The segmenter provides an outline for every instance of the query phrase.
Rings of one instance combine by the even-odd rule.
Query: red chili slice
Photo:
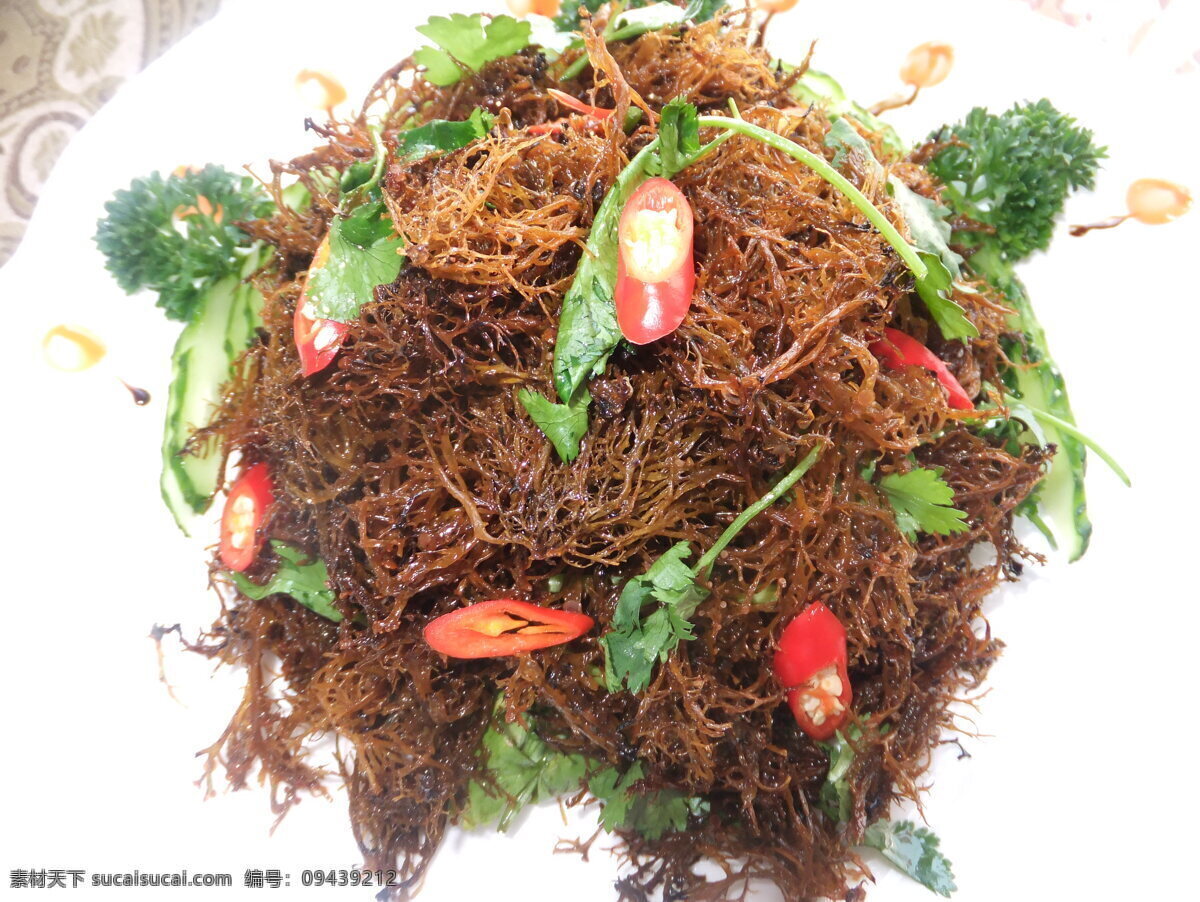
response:
[[[273,487],[268,466],[263,462],[251,467],[236,480],[228,494],[222,514],[219,554],[222,563],[231,570],[242,572],[254,562],[261,544],[259,530],[273,501]]]
[[[852,698],[852,689],[847,670],[846,631],[836,616],[820,601],[809,604],[784,628],[773,664],[775,673],[781,684],[789,689],[788,702],[801,728],[813,739],[821,741],[831,738],[849,717]]]
[[[618,322],[624,337],[634,344],[646,344],[670,334],[681,324],[690,307],[695,281],[693,250],[694,219],[690,205],[680,190],[667,179],[656,177],[645,181],[633,194],[625,205],[618,227],[618,266],[615,299]]]
[[[424,639],[434,650],[451,657],[469,659],[515,655],[571,641],[589,631],[594,625],[594,619],[583,614],[543,607],[536,604],[510,599],[498,599],[470,605],[437,618],[425,626]]]
[[[896,329],[885,328],[885,338],[870,345],[870,352],[892,369],[901,369],[906,366],[919,366],[932,372],[946,391],[949,406],[954,409],[974,410],[973,403],[957,379],[942,360],[916,339]]]
[[[316,317],[314,308],[307,298],[307,282],[313,273],[325,265],[329,254],[328,236],[325,236],[318,248],[306,277],[305,288],[296,304],[293,326],[294,339],[301,362],[303,375],[307,377],[327,367],[335,358],[348,330],[347,324],[333,320]]]
[[[586,103],[558,89],[550,88],[546,92],[562,106],[596,120],[611,118],[616,113],[615,109],[597,107]]]

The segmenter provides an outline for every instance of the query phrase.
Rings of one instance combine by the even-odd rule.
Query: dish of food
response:
[[[956,885],[937,838],[913,811],[933,753],[965,725],[951,703],[976,694],[1002,647],[981,615],[988,593],[1039,560],[1036,532],[1015,527],[1018,515],[1056,538],[1064,558],[1081,559],[1093,534],[1083,492],[1085,449],[1125,472],[1075,424],[1065,385],[1014,265],[1045,247],[1068,193],[1092,185],[1104,152],[1085,127],[1041,100],[957,115],[913,146],[799,54],[783,60],[758,44],[759,19],[711,2],[617,10],[559,24],[455,13],[419,27],[425,46],[377,80],[363,107],[309,123],[316,149],[258,172],[263,182],[213,166],[135,180],[108,203],[96,241],[122,288],[152,290],[168,316],[184,323],[163,388],[162,497],[180,527],[200,531],[210,503],[221,519],[209,575],[223,602],[217,622],[198,636],[183,629],[189,650],[230,665],[247,684],[232,719],[203,757],[209,780],[241,786],[263,774],[280,818],[303,796],[344,791],[362,866],[393,877],[398,898],[437,880],[433,857],[451,827],[509,829],[528,805],[562,797],[622,848],[621,898],[843,897],[890,866],[941,895]],[[938,53],[905,65],[919,87],[940,81],[946,67]]]

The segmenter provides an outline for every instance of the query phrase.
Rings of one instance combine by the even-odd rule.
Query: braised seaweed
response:
[[[314,195],[311,207],[245,226],[279,250],[260,278],[265,320],[213,427],[244,460],[270,460],[277,488],[269,534],[325,561],[343,620],[336,625],[279,594],[256,601],[232,595],[203,648],[248,673],[245,697],[208,761],[240,787],[261,767],[281,816],[302,792],[322,792],[323,777],[309,760],[308,740],[334,734],[354,832],[369,868],[397,867],[412,890],[482,770],[479,748],[501,689],[508,719],[529,716],[551,747],[625,770],[640,761],[639,791],[670,790],[708,802],[684,832],[622,833],[632,870],[617,888],[622,898],[739,899],[752,878],[774,882],[788,899],[843,894],[862,876],[850,851],[897,797],[915,798],[931,750],[955,720],[947,704],[978,686],[1001,648],[980,615],[985,596],[1032,557],[1012,534],[1013,513],[1044,472],[1041,448],[1013,456],[946,404],[937,382],[918,369],[885,370],[868,348],[891,325],[928,344],[972,395],[1002,369],[1006,310],[986,286],[954,296],[980,334],[967,342],[945,341],[913,291],[912,278],[894,251],[830,184],[761,143],[733,138],[674,178],[695,210],[697,291],[690,314],[674,335],[646,347],[619,346],[591,388],[593,416],[578,459],[564,465],[516,397],[522,387],[553,398],[551,367],[559,310],[598,204],[624,164],[655,135],[655,111],[676,95],[718,112],[734,99],[743,116],[832,160],[823,110],[794,108],[785,76],[736,17],[587,48],[593,64],[561,83],[536,47],[490,63],[446,89],[425,82],[408,59],[382,77],[367,101],[390,149],[414,122],[466,119],[478,108],[496,117],[490,133],[460,150],[389,163],[383,195],[409,262],[353,323],[332,368],[301,379],[291,324],[304,273],[337,203],[329,174],[372,157],[366,116],[321,127],[323,146],[276,170],[277,180],[298,176]],[[788,497],[751,522],[718,560],[694,619],[696,639],[680,643],[640,695],[605,689],[601,645],[622,585],[678,541],[707,549],[728,524],[818,443],[826,450]],[[796,724],[769,664],[782,626],[817,597],[847,626],[857,728],[845,823],[831,817],[821,799],[830,759]],[[586,612],[598,622],[590,636],[522,657],[459,662],[436,655],[421,638],[427,622],[462,605],[504,595]],[[969,527],[959,534],[906,539],[878,485],[878,475],[907,469],[940,466]],[[537,135],[526,129],[559,116],[549,86],[623,112],[607,124]],[[886,172],[928,198],[938,191],[929,173],[867,133]],[[899,220],[884,179],[848,157],[846,175],[895,222]],[[726,877],[707,883],[691,871],[702,857],[722,863]],[[631,134],[618,127],[631,103],[649,111]],[[262,584],[274,566],[269,550],[248,577]]]

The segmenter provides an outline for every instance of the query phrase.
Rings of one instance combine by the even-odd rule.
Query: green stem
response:
[[[387,159],[387,153],[383,142],[381,130],[378,126],[370,126],[368,130],[374,151],[374,167],[371,178],[356,190],[364,195],[379,183],[383,175]]]
[[[1025,405],[1032,414],[1045,423],[1052,425],[1062,432],[1076,439],[1094,452],[1107,464],[1126,486],[1131,486],[1131,479],[1115,459],[1092,439],[1082,432],[1070,422],[1042,409],[1029,405],[1026,401]]]
[[[661,28],[677,27],[679,24],[654,27],[644,24],[636,23],[605,33],[603,36],[606,43],[622,42]],[[585,52],[564,69],[559,77],[559,81],[566,81],[579,75],[589,63],[589,56]],[[582,47],[584,42],[580,41],[577,46]]]
[[[745,526],[758,515],[772,505],[796,484],[803,475],[813,466],[823,450],[822,446],[818,445],[759,500],[744,510],[723,532],[716,542],[698,561],[693,572],[699,576],[702,572],[707,580],[715,560]]]
[[[895,227],[871,201],[825,159],[792,141],[769,130],[740,119],[712,115],[699,117],[699,126],[726,129],[755,139],[786,154],[809,168],[840,191],[872,224],[896,251],[918,280],[925,279],[929,272],[915,249],[909,244]]]

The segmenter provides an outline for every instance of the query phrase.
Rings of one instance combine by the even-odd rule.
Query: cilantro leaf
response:
[[[877,178],[882,178],[884,173],[883,167],[874,156],[870,144],[849,122],[844,116],[833,122],[823,141],[826,146],[836,150],[831,164],[841,169],[848,160],[852,160],[860,167],[866,169]]]
[[[671,178],[695,160],[701,151],[697,108],[680,97],[676,97],[663,107],[660,115],[659,130],[659,145],[657,157],[658,174],[666,178]]]
[[[196,316],[203,298],[214,285],[229,276],[238,276],[253,239],[234,223],[264,217],[274,209],[269,199],[250,177],[237,175],[211,163],[198,171],[189,171],[164,177],[159,172],[134,180],[127,189],[118,190],[105,205],[106,216],[98,222],[94,240],[106,259],[106,267],[127,294],[146,289],[159,293],[157,303],[171,319],[187,322]]]
[[[638,794],[632,787],[645,776],[642,762],[635,762],[623,775],[614,767],[601,767],[593,760],[578,754],[565,754],[554,749],[538,736],[533,716],[526,714],[527,725],[503,721],[503,693],[497,698],[492,721],[482,740],[481,749],[487,780],[473,780],[468,786],[467,803],[458,820],[461,826],[472,828],[494,824],[504,832],[526,805],[535,804],[579,789],[585,784],[602,804],[600,822],[609,833],[616,829],[635,830],[650,839],[657,839],[667,832],[685,830],[690,817],[706,815],[709,803],[698,797],[689,797],[670,789]]]
[[[838,731],[832,739],[818,744],[826,753],[829,759],[829,770],[819,792],[818,802],[820,807],[831,820],[838,822],[846,822],[850,818],[853,800],[849,782],[849,771],[855,756],[851,741],[858,742],[862,737],[862,729],[856,724],[851,724],[845,732]]]
[[[947,245],[951,237],[951,228],[946,219],[951,214],[948,208],[915,192],[899,179],[893,176],[888,179],[888,188],[905,220],[913,243],[921,250],[937,256],[952,277],[957,278],[961,273],[962,257]]]
[[[585,388],[567,404],[553,403],[541,395],[522,388],[518,393],[518,399],[535,423],[552,443],[560,458],[569,463],[579,455],[581,438],[587,433],[588,425],[587,409],[591,399]]]
[[[945,207],[916,193],[894,176],[888,180],[888,187],[908,227],[911,238],[928,270],[928,275],[917,283],[917,291],[944,337],[948,339],[961,339],[978,337],[978,328],[967,319],[961,306],[948,296],[954,281],[961,273],[962,258],[948,246],[951,230],[945,219],[950,211]]]
[[[624,682],[635,695],[649,685],[655,663],[665,660],[681,641],[690,641],[694,636],[690,620],[700,603],[707,598],[708,591],[695,583],[700,575],[708,576],[717,557],[749,522],[785,495],[812,466],[820,455],[821,446],[817,446],[757,501],[740,514],[723,532],[711,548],[691,567],[686,562],[692,553],[688,542],[678,542],[658,558],[644,574],[632,577],[622,589],[608,632],[599,640],[605,655],[605,684],[609,692],[618,692]],[[643,609],[649,602],[659,602],[659,607],[643,618]]]
[[[945,220],[950,211],[941,205],[914,192],[895,176],[888,177],[887,186],[907,227],[918,257],[925,266],[926,275],[917,279],[916,287],[931,316],[947,339],[976,337],[979,333],[977,327],[967,319],[961,306],[949,296],[955,278],[960,275],[962,258],[948,246],[951,230]],[[823,142],[835,150],[832,165],[841,167],[848,159],[882,180],[885,170],[875,157],[867,140],[843,117],[834,121]]]
[[[467,15],[455,13],[448,17],[435,16],[416,29],[435,43],[437,47],[426,46],[417,51],[413,58],[416,63],[426,67],[425,79],[436,85],[445,86],[456,83],[463,75],[458,63],[472,71],[478,71],[487,63],[519,52],[530,43],[531,25],[506,15],[493,16],[485,24],[485,16],[481,14]]]
[[[308,609],[336,623],[345,619],[333,604],[335,595],[328,585],[328,572],[325,563],[318,558],[311,558],[299,549],[278,540],[271,540],[270,545],[279,559],[279,566],[268,582],[259,586],[240,573],[234,571],[229,574],[238,590],[251,600],[261,600],[269,595],[280,594],[288,595]]]
[[[485,136],[491,129],[495,119],[493,115],[477,107],[466,120],[458,121],[435,119],[402,133],[398,140],[397,156],[404,161],[414,161],[435,153],[444,153],[462,148]]]
[[[687,829],[689,818],[706,816],[710,808],[709,803],[700,797],[686,796],[676,790],[660,790],[647,793],[636,793],[632,787],[645,776],[641,761],[635,763],[622,775],[613,767],[604,768],[588,780],[589,791],[602,803],[600,823],[608,833],[618,829],[634,830],[649,840],[656,840],[668,832],[681,832]]]
[[[916,468],[906,473],[891,473],[881,478],[879,486],[894,510],[898,527],[910,541],[915,541],[918,532],[941,535],[964,532],[968,529],[965,512],[953,507],[954,491],[941,477],[944,467],[930,468]]]
[[[975,337],[979,334],[977,327],[967,319],[962,307],[949,296],[953,283],[952,275],[937,254],[921,250],[917,253],[927,268],[927,275],[916,283],[917,291],[942,334],[946,339],[961,339]]]
[[[937,894],[948,897],[956,890],[950,861],[939,851],[940,839],[928,829],[916,827],[909,821],[893,822],[881,820],[871,824],[865,832],[863,843],[881,852],[885,858],[907,875]]]
[[[499,830],[505,831],[522,808],[580,788],[588,769],[588,759],[581,755],[566,755],[551,748],[532,729],[517,722],[508,723],[503,720],[503,698],[501,694],[493,713],[493,722],[484,735],[482,745],[485,767],[492,786],[478,780],[469,783],[467,805],[460,817],[460,824],[470,828],[496,823]],[[493,785],[500,793],[492,792]]]
[[[362,305],[373,300],[375,286],[393,283],[405,261],[399,252],[404,242],[394,231],[383,202],[378,200],[362,204],[345,217],[335,217],[329,226],[329,255],[324,265],[309,272],[308,297],[321,318],[348,323],[356,318]]]
[[[608,633],[600,640],[605,653],[605,678],[608,691],[617,692],[625,682],[634,694],[644,690],[649,683],[654,664],[666,658],[679,642],[693,638],[689,619],[708,593],[695,584],[696,574],[684,561],[692,554],[688,542],[679,542],[659,557],[645,573],[629,580],[623,588]],[[653,599],[662,605],[643,620],[642,607]]]
[[[885,148],[897,157],[907,154],[908,147],[893,127],[848,97],[842,85],[827,73],[816,70],[810,66],[794,80],[789,92],[800,105],[812,104],[821,107],[831,121],[849,117],[880,138]],[[797,67],[780,59],[773,61],[772,66],[787,74],[795,72]]]

